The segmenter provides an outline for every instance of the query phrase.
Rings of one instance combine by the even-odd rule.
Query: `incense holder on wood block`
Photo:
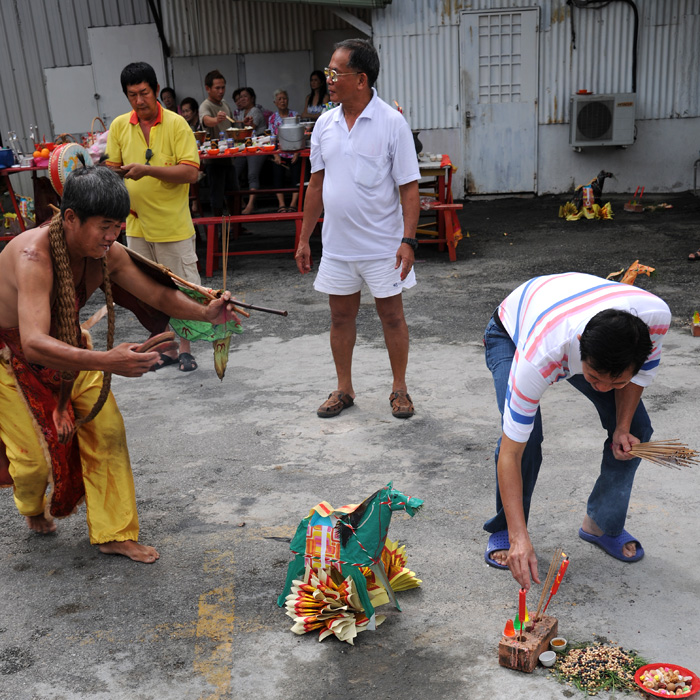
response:
[[[692,324],[691,327],[692,335],[695,337],[700,337],[700,324]]]
[[[626,203],[624,205],[624,211],[639,213],[644,211],[644,206],[640,204]]]
[[[520,630],[516,630],[516,636],[511,638],[502,637],[498,649],[500,665],[520,671],[531,673],[537,665],[539,656],[543,652],[548,650],[550,641],[558,634],[558,622],[556,618],[548,616],[543,616],[539,620],[525,628],[521,637]]]

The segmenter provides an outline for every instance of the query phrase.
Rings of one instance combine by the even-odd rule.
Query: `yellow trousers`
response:
[[[77,435],[86,495],[85,499],[90,540],[93,545],[113,541],[138,540],[139,529],[134,486],[123,421],[112,393],[94,420],[79,428]],[[44,439],[37,434],[38,427],[16,385],[14,375],[6,359],[0,358],[0,438],[4,442],[14,484],[14,501],[21,515],[34,516],[44,512],[51,469]],[[77,414],[86,415],[94,404],[102,386],[102,373],[95,371],[79,372],[73,387],[71,400]]]

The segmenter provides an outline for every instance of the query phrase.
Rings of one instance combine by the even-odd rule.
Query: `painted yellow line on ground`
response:
[[[234,562],[233,553],[212,550],[205,552],[203,570],[205,574],[221,576],[225,581],[223,585],[200,595],[195,647],[194,668],[215,690],[200,696],[200,700],[219,700],[230,694],[232,651],[235,613],[234,602],[233,572]]]

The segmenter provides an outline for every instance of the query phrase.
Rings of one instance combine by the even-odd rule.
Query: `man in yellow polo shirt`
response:
[[[156,99],[159,89],[154,69],[145,62],[127,64],[121,74],[122,88],[132,108],[131,112],[118,116],[110,126],[107,145],[107,165],[123,175],[130,198],[130,213],[126,221],[127,247],[165,266],[187,281],[200,284],[195,243],[195,234],[189,207],[189,186],[197,181],[200,161],[193,132],[183,117],[162,107]],[[198,366],[190,351],[190,340],[181,339],[178,356],[163,354],[155,369],[178,362],[180,371],[192,371]]]

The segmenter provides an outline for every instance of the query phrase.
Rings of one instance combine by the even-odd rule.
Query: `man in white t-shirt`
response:
[[[640,461],[628,453],[633,445],[651,439],[652,425],[641,399],[643,389],[651,384],[659,368],[662,344],[672,317],[666,302],[645,290],[581,273],[566,273],[533,278],[513,291],[498,308],[485,330],[486,364],[492,373],[502,422],[502,434],[496,450],[497,482],[496,514],[483,526],[490,535],[485,557],[488,565],[509,570],[523,588],[530,588],[530,575],[539,584],[536,556],[526,527],[531,500],[542,459],[541,445],[543,440],[540,400],[546,388],[564,378],[594,404],[607,435],[602,454],[600,474],[590,495],[579,536],[621,561],[636,562],[645,554],[638,540],[624,529],[635,473]]]
[[[404,315],[401,291],[416,284],[413,268],[419,207],[418,180],[420,176],[412,134],[402,114],[379,99],[373,86],[379,73],[379,58],[373,46],[367,40],[353,39],[338,43],[326,71],[330,100],[340,106],[321,115],[314,127],[311,145],[311,177],[306,197],[300,241],[295,257],[300,273],[305,274],[311,270],[309,239],[323,210],[324,216],[322,234],[323,252],[314,286],[316,290],[328,294],[331,313],[330,341],[337,374],[337,388],[317,410],[318,417],[333,417],[355,402],[351,368],[362,283],[366,283],[372,293],[383,330],[393,376],[393,383],[390,401],[393,416],[406,419],[414,414],[414,407],[407,389],[405,377],[409,350],[409,334]]]

